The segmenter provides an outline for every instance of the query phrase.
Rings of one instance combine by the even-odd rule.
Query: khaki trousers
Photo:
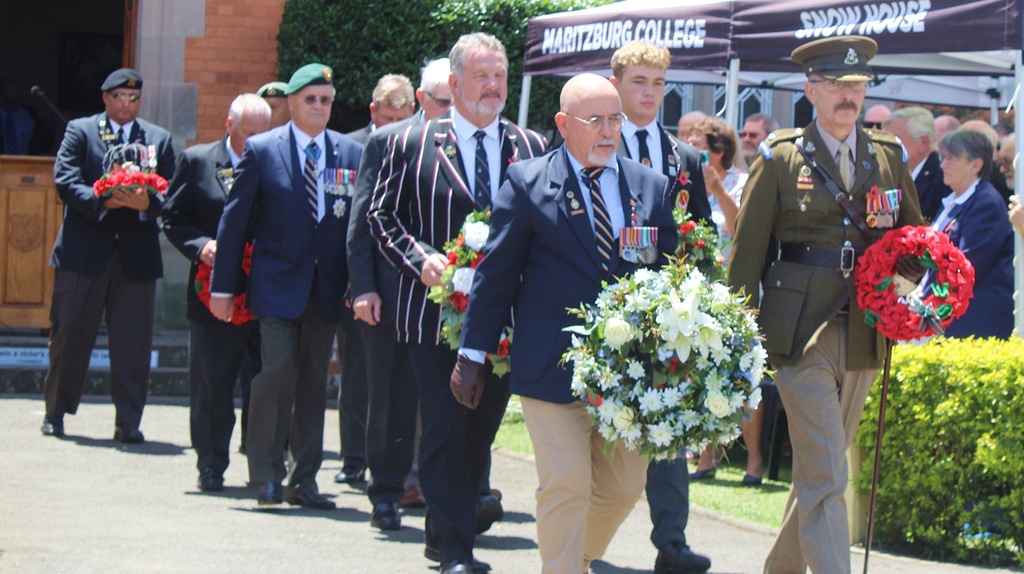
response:
[[[848,519],[844,495],[849,475],[846,453],[855,436],[868,393],[877,376],[877,369],[850,371],[846,369],[848,316],[842,315],[831,320],[821,332],[816,342],[795,365],[777,367],[776,383],[786,410],[793,453],[793,485],[786,507],[781,530],[765,563],[764,572],[770,574],[803,574],[809,566],[814,574],[848,574],[851,570]]]
[[[559,404],[522,397],[524,418],[534,447],[539,484],[536,496],[538,541],[544,574],[579,574],[586,572],[591,561],[601,558],[619,526],[626,518],[643,491],[646,483],[647,459],[618,445],[609,454],[605,453],[606,443],[594,427],[582,403]]]

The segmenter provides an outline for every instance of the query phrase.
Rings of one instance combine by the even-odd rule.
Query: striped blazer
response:
[[[451,115],[447,114],[419,126],[411,126],[391,137],[377,181],[367,217],[371,232],[382,254],[399,272],[396,330],[399,342],[436,344],[440,327],[440,307],[427,300],[427,288],[420,280],[423,264],[430,255],[441,252],[443,245],[458,234],[467,216],[477,208],[464,170]],[[540,155],[544,151],[541,139],[502,117],[500,121],[501,147],[499,187],[504,178],[509,164]]]

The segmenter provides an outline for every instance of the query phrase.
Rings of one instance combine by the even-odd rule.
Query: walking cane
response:
[[[869,558],[872,542],[874,513],[878,487],[882,441],[887,402],[887,397],[893,346],[894,340],[886,338],[886,345],[879,413],[878,426],[876,436],[872,481],[865,548],[864,566],[863,573],[867,574]]]

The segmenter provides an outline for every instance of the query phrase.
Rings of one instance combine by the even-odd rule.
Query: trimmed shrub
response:
[[[875,539],[879,545],[930,558],[986,565],[1024,564],[1024,341],[1015,337],[1009,341],[964,339],[936,339],[923,346],[901,345],[894,350],[880,472],[880,482],[875,517]],[[870,492],[882,375],[870,395],[856,441],[869,452],[855,484],[860,492]]]
[[[306,63],[317,61],[331,66],[335,73],[334,85],[338,91],[332,114],[331,127],[344,132],[363,127],[369,121],[368,104],[379,76],[389,73],[405,74],[418,87],[419,68],[429,60],[445,56],[460,35],[477,31],[493,34],[504,43],[509,60],[508,98],[503,115],[513,120],[517,118],[528,19],[536,16],[606,4],[611,0],[446,0],[428,2],[420,0],[386,3],[345,0],[287,0],[278,37],[278,76],[285,81],[295,69]],[[531,87],[530,127],[542,132],[554,127],[553,116],[558,110],[558,95],[565,80],[560,78],[535,78]]]

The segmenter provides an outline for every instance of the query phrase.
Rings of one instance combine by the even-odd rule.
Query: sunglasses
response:
[[[134,103],[139,101],[141,97],[139,94],[132,94],[120,92],[116,93],[110,93],[111,97],[117,101],[123,101],[127,100],[129,102]]]
[[[303,98],[304,103],[307,105],[312,106],[318,103],[323,106],[328,107],[332,104],[334,100],[334,96],[322,96],[308,95]]]
[[[882,122],[873,122],[864,121],[861,126],[865,129],[882,129]]]

